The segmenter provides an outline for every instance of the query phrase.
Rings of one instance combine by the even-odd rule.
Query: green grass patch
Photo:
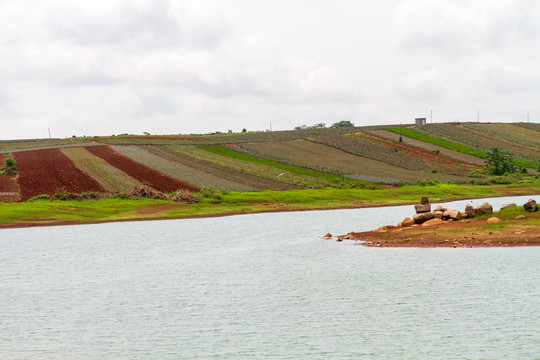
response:
[[[12,224],[17,222],[39,224],[53,224],[57,221],[72,221],[79,223],[166,218],[181,218],[214,216],[288,210],[301,210],[364,207],[380,205],[397,205],[417,203],[422,195],[427,195],[432,203],[456,199],[508,196],[512,193],[540,193],[540,180],[521,182],[521,187],[502,185],[488,185],[484,186],[447,184],[439,184],[428,186],[404,186],[399,188],[370,190],[364,189],[339,189],[335,188],[279,191],[271,190],[255,192],[235,192],[221,191],[219,200],[214,196],[204,197],[201,203],[184,204],[161,200],[139,198],[135,199],[125,199],[113,198],[94,200],[42,201],[14,203],[0,203],[0,224]],[[523,212],[518,207],[506,210],[500,214],[512,219]],[[156,211],[151,212],[153,206]]]

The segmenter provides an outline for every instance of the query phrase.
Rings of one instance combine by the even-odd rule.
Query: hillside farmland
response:
[[[243,191],[364,187],[368,189],[386,187],[391,184],[430,180],[455,183],[478,181],[479,171],[484,165],[486,153],[494,146],[512,152],[517,165],[526,167],[529,174],[536,176],[540,154],[540,125],[533,123],[496,124],[486,123],[451,123],[420,126],[377,126],[329,129],[311,129],[284,131],[210,135],[138,135],[74,138],[0,141],[0,161],[10,155],[18,162],[19,174],[15,176],[0,175],[0,201],[26,200],[32,196],[63,191],[79,193],[87,191],[116,193],[126,192],[143,183],[159,191],[168,193],[182,188],[195,192],[206,186],[224,190]]]
[[[460,178],[456,176],[430,173],[417,171],[395,166],[391,164],[370,158],[349,153],[333,147],[304,140],[294,140],[296,141],[276,142],[270,142],[251,144],[239,145],[239,147],[266,154],[283,161],[306,166],[317,166],[321,168],[328,168],[336,172],[342,172],[353,176],[356,178],[374,178],[385,179],[385,182],[394,183],[401,179],[408,180],[413,180],[422,177],[434,179],[437,178],[444,180],[459,180]],[[399,174],[399,178],[396,178],[396,174]]]
[[[267,189],[282,189],[286,188],[281,183],[239,172],[230,169],[213,163],[185,155],[164,146],[116,146],[115,150],[124,155],[138,162],[147,164],[153,168],[170,176],[189,183],[199,187],[209,186],[219,189],[241,191],[253,191]]]

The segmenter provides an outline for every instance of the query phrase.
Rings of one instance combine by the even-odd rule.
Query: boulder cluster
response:
[[[408,217],[396,225],[399,227],[406,227],[418,224],[425,226],[435,225],[447,221],[452,221],[459,220],[463,218],[472,218],[478,215],[493,213],[493,209],[492,205],[486,202],[474,207],[471,203],[467,203],[463,212],[455,209],[447,208],[441,205],[436,205],[432,208],[427,197],[423,196],[419,204],[415,205],[415,213],[412,219]],[[523,206],[526,211],[531,212],[537,211],[538,207],[535,200],[529,199]],[[503,204],[500,210],[518,205],[514,203],[510,204]],[[500,219],[490,218],[488,222],[495,222]]]

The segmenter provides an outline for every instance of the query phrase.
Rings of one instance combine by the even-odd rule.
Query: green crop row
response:
[[[449,149],[474,156],[484,159],[486,158],[487,154],[486,152],[481,150],[470,147],[446,140],[430,136],[409,128],[388,127],[384,129],[390,131],[418,140],[429,143]],[[533,162],[519,159],[514,159],[515,165],[525,168],[536,168],[537,164]]]

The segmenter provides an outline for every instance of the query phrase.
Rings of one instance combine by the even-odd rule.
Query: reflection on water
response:
[[[441,249],[381,249],[339,244],[318,239],[321,234],[366,230],[397,221],[412,214],[413,206],[388,208],[265,214],[221,218],[6,230],[0,231],[0,359],[185,359],[196,358],[359,359],[427,358],[464,359],[539,358],[540,331],[540,281],[539,248]],[[522,203],[530,197],[490,200],[496,209],[504,202]],[[464,202],[450,206],[463,209]]]

